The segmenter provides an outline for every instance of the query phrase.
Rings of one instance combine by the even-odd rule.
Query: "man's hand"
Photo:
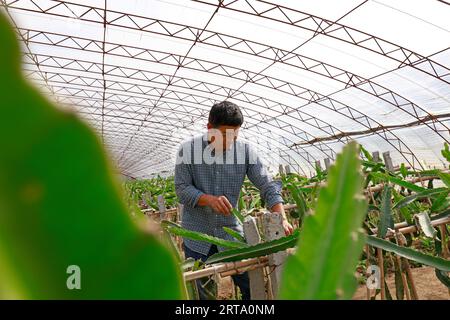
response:
[[[278,203],[274,205],[273,205],[271,209],[271,212],[275,212],[281,214],[283,218],[282,219],[283,228],[285,232],[286,237],[287,236],[293,233],[293,228],[291,224],[288,221],[285,214],[284,208],[282,203]]]
[[[224,215],[230,215],[233,207],[232,206],[228,199],[224,196],[202,195],[199,200],[199,202],[198,202],[200,206],[209,206],[215,211]]]
[[[293,228],[291,224],[289,223],[287,219],[283,218],[283,226],[285,233],[286,237],[287,236],[293,233]]]

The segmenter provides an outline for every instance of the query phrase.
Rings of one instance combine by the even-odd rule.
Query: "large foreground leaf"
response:
[[[89,128],[73,114],[56,109],[21,77],[19,59],[21,55],[14,34],[4,16],[0,14],[0,145],[0,298],[37,299],[169,299],[182,298],[181,274],[172,255],[155,237],[138,229],[122,203],[118,185],[112,175],[112,167],[104,153],[100,142]],[[76,267],[70,272],[72,264],[79,267],[81,289],[69,290],[66,284],[69,276],[78,274]]]
[[[358,157],[358,148],[356,143],[349,143],[337,158],[336,164],[330,169],[328,185],[321,190],[315,214],[305,218],[304,227],[298,242],[299,248],[295,255],[288,257],[284,267],[280,297],[282,299],[350,299],[356,287],[356,280],[354,276],[354,271],[364,244],[364,237],[361,227],[366,211],[366,203],[362,195],[363,178],[360,169],[360,161]]]

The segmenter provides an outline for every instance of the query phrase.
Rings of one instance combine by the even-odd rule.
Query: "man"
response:
[[[237,140],[239,130],[244,120],[241,111],[237,105],[228,101],[224,101],[213,106],[210,111],[206,134],[183,143],[178,153],[177,162],[175,169],[175,186],[177,195],[184,208],[182,219],[182,226],[187,229],[208,234],[217,237],[229,240],[234,239],[222,229],[227,226],[243,235],[242,227],[231,211],[237,205],[240,191],[246,175],[255,186],[260,190],[261,196],[269,210],[283,215],[283,225],[286,235],[291,234],[293,229],[286,218],[281,195],[281,186],[279,182],[272,180],[254,149],[246,143]],[[204,261],[213,254],[224,249],[205,242],[184,239],[185,256]],[[247,273],[233,276],[234,283],[240,288],[242,299],[250,299],[250,293]],[[207,293],[202,287],[202,281],[197,281],[200,299],[207,299]]]

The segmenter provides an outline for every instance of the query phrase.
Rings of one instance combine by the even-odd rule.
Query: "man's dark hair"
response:
[[[208,120],[211,125],[216,128],[221,125],[234,126],[241,126],[244,120],[244,118],[240,109],[238,105],[228,101],[224,101],[219,103],[214,104],[210,111]]]

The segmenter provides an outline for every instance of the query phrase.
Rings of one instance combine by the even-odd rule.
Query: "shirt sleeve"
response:
[[[180,160],[175,166],[175,173],[174,177],[175,191],[180,203],[184,205],[192,208],[196,206],[199,199],[204,193],[195,187],[193,183],[193,176],[192,169],[190,164]],[[180,149],[178,154],[180,156]]]
[[[270,208],[276,204],[280,203],[284,203],[281,194],[282,186],[281,181],[273,180],[273,177],[269,174],[260,158],[256,152],[252,147],[248,146],[248,158],[247,175],[250,181],[260,190],[261,198],[264,199],[267,208],[271,209]]]

